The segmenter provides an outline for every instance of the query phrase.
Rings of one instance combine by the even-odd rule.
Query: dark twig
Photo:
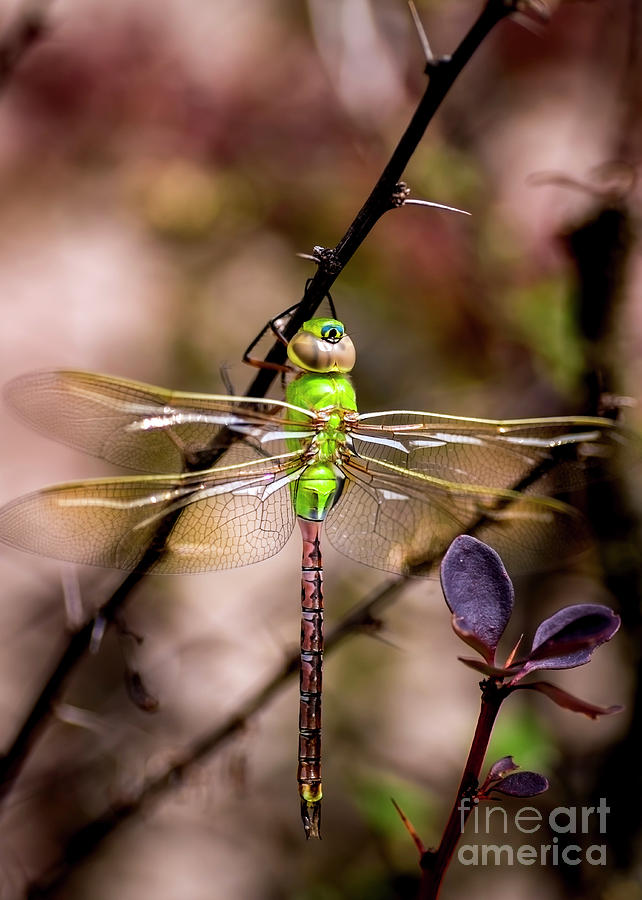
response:
[[[6,796],[22,768],[24,762],[52,714],[54,702],[58,696],[69,674],[81,660],[90,644],[94,629],[93,619],[71,636],[54,672],[41,692],[29,715],[16,737],[9,752],[0,761],[0,801]],[[131,591],[130,579],[126,578],[109,600],[101,609],[101,615],[110,623]]]
[[[298,649],[291,653],[273,676],[262,686],[223,723],[190,745],[160,774],[144,782],[136,793],[116,804],[74,834],[67,843],[64,856],[51,866],[46,873],[30,886],[28,894],[30,898],[43,897],[58,889],[69,874],[71,867],[90,856],[113,831],[139,812],[152,800],[169,790],[175,789],[193,766],[213,753],[245,728],[252,716],[264,709],[267,703],[299,672],[300,655]],[[407,577],[391,578],[371,596],[354,607],[328,635],[325,642],[325,654],[332,652],[348,638],[362,632],[369,631],[376,625],[378,615],[395,600],[397,595],[407,582]]]
[[[612,156],[618,169],[629,175],[620,190],[609,193],[594,192],[596,202],[587,219],[570,227],[564,237],[568,253],[576,272],[575,302],[585,350],[586,405],[589,412],[619,394],[623,382],[622,359],[614,344],[615,326],[629,297],[634,258],[639,249],[639,228],[633,188],[640,155],[639,116],[642,97],[642,13],[638,0],[630,0],[621,12],[626,23],[626,46],[622,58],[619,121],[612,139]],[[603,566],[605,587],[619,600],[623,626],[628,637],[627,660],[633,673],[628,731],[599,755],[570,757],[582,774],[582,782],[593,781],[582,802],[591,802],[594,797],[607,796],[612,812],[609,833],[609,857],[613,862],[599,886],[594,878],[584,881],[584,888],[607,894],[608,873],[627,871],[633,864],[642,832],[642,809],[630,800],[642,792],[642,774],[637,763],[642,733],[642,567],[640,549],[641,522],[627,483],[603,480],[589,490],[587,511],[594,528]]]
[[[497,23],[516,10],[518,0],[487,0],[478,18],[451,57],[430,61],[426,67],[429,83],[410,122],[370,195],[335,248],[322,253],[317,271],[307,286],[302,300],[282,330],[288,340],[312,316],[345,266],[381,217],[395,206],[394,198],[396,186],[435,113],[456,79],[477,48]],[[30,751],[51,715],[52,703],[60,694],[68,677],[78,664],[90,642],[93,626],[87,625],[72,637],[12,745],[0,762],[0,800],[8,793],[20,772]],[[136,571],[129,574],[98,613],[109,623],[132,591],[163,553],[164,544],[179,515],[179,511],[165,517]],[[264,397],[276,376],[275,370],[260,369],[247,391],[247,396]],[[198,462],[198,469],[213,466],[223,453],[225,440],[232,443],[233,435],[219,436],[216,441],[216,448]],[[266,362],[283,364],[287,355],[282,342],[275,342],[265,358]]]
[[[283,330],[284,336],[289,339],[316,310],[343,269],[383,215],[396,206],[394,199],[396,187],[436,111],[459,75],[478,47],[498,22],[515,10],[515,4],[509,0],[487,0],[480,15],[451,57],[437,59],[427,64],[426,72],[429,76],[429,82],[411,120],[371,193],[335,248],[323,254],[316,273],[309,283],[299,306]],[[247,391],[248,396],[264,396],[275,378],[273,370],[261,369]],[[282,364],[286,358],[285,346],[277,341],[266,356],[266,361]]]
[[[186,749],[179,760],[168,766],[164,773],[144,783],[136,795],[107,810],[102,816],[82,828],[69,840],[65,854],[32,888],[31,897],[44,896],[63,882],[71,865],[89,856],[108,835],[139,811],[151,799],[176,786],[184,774],[201,759],[213,753],[223,744],[244,728],[251,717],[268,703],[298,670],[300,659],[298,650],[286,659],[280,669],[244,704],[223,724]],[[409,580],[405,575],[386,580],[371,596],[355,606],[329,633],[325,642],[325,654],[331,653],[346,640],[360,633],[370,633],[379,627],[381,613],[394,602]],[[487,698],[479,717],[486,725],[478,725],[466,768],[467,778],[482,765],[486,745],[481,740],[482,736],[490,733],[496,712],[489,718],[493,700]],[[547,475],[556,462],[552,459],[545,461],[510,487],[516,493],[520,493]],[[435,865],[439,867],[442,875],[446,868],[455,845],[450,843],[454,838],[451,824],[446,843],[442,842],[441,853]],[[416,570],[425,576],[430,574],[440,554],[432,554],[416,565]],[[468,533],[473,535],[487,524],[488,517],[481,515],[469,528]]]
[[[50,4],[49,0],[33,0],[24,6],[7,29],[0,37],[0,91],[5,88],[15,69],[29,49],[38,42],[46,31],[46,12]]]

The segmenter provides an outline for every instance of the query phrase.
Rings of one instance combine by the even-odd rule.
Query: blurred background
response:
[[[295,254],[337,243],[379,175],[425,87],[424,61],[413,23],[403,0],[164,0],[56,0],[35,9],[46,29],[10,70],[0,72],[0,381],[46,366],[85,368],[196,392],[225,392],[219,370],[224,364],[238,393],[254,374],[240,363],[243,351],[267,320],[299,298],[314,266]],[[334,287],[333,299],[358,348],[355,381],[362,411],[405,408],[501,418],[595,413],[601,390],[623,397],[626,421],[637,428],[642,360],[641,258],[636,239],[640,194],[635,178],[640,146],[640,0],[553,3],[550,24],[502,22],[453,88],[405,173],[413,196],[465,208],[471,218],[412,206],[391,212],[381,221]],[[429,846],[440,839],[472,735],[479,699],[476,675],[462,666],[437,579],[413,581],[384,616],[381,640],[358,635],[325,660],[323,842],[304,842],[295,782],[298,687],[292,680],[238,736],[197,765],[108,837],[82,865],[69,865],[56,897],[153,900],[235,898],[318,900],[413,897],[417,855],[389,800],[394,796]],[[194,741],[211,732],[269,679],[299,639],[298,537],[277,557],[247,569],[188,577],[149,577],[126,607],[127,626],[145,638],[139,646],[107,634],[99,653],[81,664],[4,809],[0,855],[0,898],[12,900],[61,856],[76,830],[130,796]],[[604,836],[577,835],[577,843],[607,843],[607,866],[451,867],[442,893],[447,900],[472,891],[477,898],[589,897],[626,900],[642,898],[639,753],[640,721],[639,479],[629,478],[586,503],[601,542],[592,565],[519,579],[512,637],[531,633],[543,616],[571,602],[607,602],[623,615],[625,628],[588,666],[550,679],[598,705],[626,704],[624,713],[594,722],[556,707],[542,697],[515,696],[502,710],[488,762],[510,753],[522,767],[547,774],[552,790],[532,803],[541,809],[607,801],[612,810]],[[102,603],[121,579],[117,573],[73,569],[0,547],[0,749],[6,750],[66,643],[64,587],[89,609]],[[0,502],[55,481],[115,474],[108,466],[34,434],[1,409]],[[387,578],[327,549],[326,617],[332,623]],[[452,52],[480,9],[479,0],[416,2],[436,54]],[[132,705],[123,683],[124,664],[139,670],[160,708],[151,715]],[[20,3],[1,0],[0,45],[25,9]],[[518,840],[513,829],[490,843]]]

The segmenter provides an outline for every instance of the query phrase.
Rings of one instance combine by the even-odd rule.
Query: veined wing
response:
[[[103,479],[56,485],[19,498],[0,509],[0,540],[27,551],[73,562],[131,570],[143,566],[146,571],[169,573],[193,573],[213,569],[231,568],[257,562],[276,554],[286,542],[296,521],[289,486],[303,469],[300,452],[249,463],[172,476],[142,476]],[[149,566],[142,562],[151,543],[164,545],[164,553]]]
[[[539,466],[541,480],[538,487],[539,492],[571,490],[586,482],[586,472],[613,453],[620,434],[618,428],[611,420],[595,417],[529,419],[504,421],[468,418],[409,411],[391,411],[361,415],[357,424],[351,427],[353,449],[361,456],[456,483],[477,484],[490,488],[512,488]]]
[[[333,546],[346,555],[362,563],[400,574],[427,574],[458,534],[469,533],[488,543],[511,562],[523,568],[542,565],[542,556],[554,549],[559,553],[561,538],[567,541],[565,553],[572,553],[584,548],[587,542],[586,528],[583,520],[572,507],[553,499],[476,485],[452,482],[419,472],[412,472],[383,461],[349,454],[341,465],[346,477],[343,493],[328,517],[326,532]]]
[[[284,438],[287,408],[296,410],[297,418],[304,423],[298,431],[289,426],[288,435],[306,440],[312,433],[313,414],[280,401],[220,395],[190,394],[168,390],[138,382],[88,372],[69,370],[51,370],[27,374],[10,382],[5,390],[8,401],[28,424],[57,440],[118,465],[145,472],[176,472],[184,468],[186,462],[193,467],[201,462],[204,469],[212,467],[211,452],[229,446],[221,436],[226,428],[243,438],[224,461],[239,462],[285,451]]]

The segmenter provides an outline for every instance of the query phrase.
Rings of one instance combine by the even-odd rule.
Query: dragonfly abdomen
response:
[[[323,637],[323,574],[320,542],[323,520],[341,494],[345,478],[339,466],[340,452],[346,441],[344,416],[346,412],[356,413],[355,393],[349,378],[343,372],[321,373],[308,371],[303,373],[287,386],[286,399],[294,407],[287,411],[294,430],[299,423],[310,426],[309,419],[295,408],[309,410],[315,414],[315,433],[305,450],[307,464],[299,476],[291,482],[292,499],[303,537],[301,588],[301,642],[298,770],[297,775],[304,828],[307,837],[320,837],[321,785],[321,724]],[[300,439],[294,437],[286,439],[291,452],[302,448]],[[295,358],[296,365],[302,365],[303,361]]]
[[[307,837],[320,837],[320,803],[322,795],[321,772],[321,720],[323,641],[323,573],[320,540],[322,523],[299,518],[303,541],[301,587],[301,651],[300,684],[299,745],[297,778],[301,803],[301,814]]]
[[[343,474],[333,463],[315,462],[306,467],[297,480],[293,483],[294,503],[296,513],[299,518],[316,522],[323,521],[336,500],[338,499],[343,482]]]

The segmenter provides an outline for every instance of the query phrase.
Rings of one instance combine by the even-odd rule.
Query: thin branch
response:
[[[33,898],[47,896],[62,885],[74,865],[89,857],[108,836],[139,812],[153,799],[177,787],[192,768],[200,761],[212,754],[245,728],[250,719],[268,704],[299,670],[300,655],[297,647],[284,661],[275,674],[247,700],[222,724],[204,735],[187,748],[159,775],[144,782],[138,791],[105,811],[102,815],[77,831],[67,842],[63,855],[29,888],[28,897]],[[391,578],[368,598],[355,606],[330,632],[325,641],[325,654],[331,653],[347,639],[377,626],[379,615],[392,603],[408,581],[405,577]]]
[[[300,658],[298,650],[288,657],[278,671],[222,725],[207,734],[184,751],[180,760],[170,765],[159,776],[144,783],[136,795],[107,810],[103,815],[82,828],[70,838],[63,856],[32,887],[31,897],[45,896],[60,886],[68,874],[71,864],[86,858],[118,827],[140,811],[150,799],[176,787],[183,775],[201,759],[212,754],[228,740],[244,728],[251,717],[262,709],[299,670]],[[346,614],[329,633],[325,642],[325,655],[331,653],[346,640],[360,633],[372,631],[380,626],[380,614],[394,602],[409,580],[408,575],[390,578],[372,594]],[[555,464],[554,460],[546,460],[511,486],[511,490],[518,493],[530,487],[547,474]],[[466,780],[470,779],[474,767],[482,764],[481,745],[478,738],[473,744],[465,772]],[[434,553],[415,565],[415,570],[425,576],[431,572],[440,555]],[[485,526],[494,514],[490,509],[487,515],[482,515],[467,529],[467,533],[473,535]],[[484,718],[490,728],[493,723]]]
[[[572,223],[564,236],[568,253],[576,272],[575,306],[584,350],[584,378],[589,412],[604,401],[616,398],[626,380],[622,364],[626,361],[614,342],[616,327],[624,318],[622,306],[632,303],[635,289],[632,274],[635,258],[639,253],[639,217],[634,184],[640,153],[640,134],[638,124],[642,94],[642,11],[637,0],[630,0],[622,8],[626,42],[625,48],[620,48],[622,69],[616,95],[620,100],[619,116],[605,168],[608,173],[614,160],[618,167],[630,168],[630,182],[612,194],[593,192],[597,201],[585,221]],[[599,754],[571,752],[564,761],[570,772],[581,771],[587,797],[609,796],[613,826],[609,830],[609,859],[613,860],[612,871],[627,871],[633,864],[642,831],[642,810],[630,800],[642,792],[642,775],[637,764],[642,732],[642,557],[640,550],[641,521],[630,485],[634,484],[635,470],[624,481],[598,482],[587,495],[587,513],[594,529],[601,556],[604,587],[619,600],[623,628],[629,639],[627,653],[633,688],[628,707],[630,714],[628,729]],[[608,884],[600,884],[600,890],[606,893]]]
[[[0,91],[5,89],[16,67],[30,48],[39,41],[46,32],[47,26],[46,13],[50,5],[50,0],[33,0],[24,6],[11,24],[0,37]]]
[[[326,250],[320,261],[318,270],[308,285],[300,305],[284,329],[284,336],[289,339],[296,333],[304,322],[312,316],[343,269],[383,215],[394,206],[395,189],[434,115],[458,76],[479,46],[497,23],[514,11],[514,4],[506,0],[487,0],[480,15],[451,57],[436,60],[426,66],[429,82],[411,120],[371,193],[335,248]],[[259,371],[248,390],[247,396],[264,396],[275,378],[275,372],[264,369]],[[287,357],[285,347],[277,341],[267,355],[265,361],[283,363]]]
[[[507,694],[491,682],[487,682],[482,692],[481,706],[475,731],[458,790],[438,850],[426,852],[421,859],[422,877],[418,900],[436,900],[443,878],[468,819],[473,810],[473,796],[478,784],[481,770],[489,744],[493,727],[501,705]],[[462,801],[467,798],[470,802],[464,808]]]
[[[313,315],[338,276],[382,216],[396,205],[394,199],[397,184],[432,118],[458,76],[477,48],[498,22],[515,10],[515,3],[508,0],[487,0],[479,16],[452,56],[429,63],[426,68],[429,82],[412,118],[370,195],[335,248],[322,253],[317,271],[308,284],[302,299],[283,329],[284,336],[288,339]],[[59,695],[72,671],[76,668],[91,640],[93,626],[89,623],[71,637],[54,670],[10,748],[0,762],[0,801],[7,795],[23,767],[30,752],[52,713],[52,703]],[[179,509],[162,520],[136,571],[129,574],[99,613],[109,624],[133,590],[163,554],[166,540],[181,513]],[[247,391],[247,396],[264,397],[276,376],[275,370],[260,369]],[[235,436],[224,432],[216,437],[216,447],[194,467],[200,469],[213,466],[225,450],[224,444],[231,445]],[[266,362],[283,364],[287,355],[282,342],[275,342],[265,358]]]

